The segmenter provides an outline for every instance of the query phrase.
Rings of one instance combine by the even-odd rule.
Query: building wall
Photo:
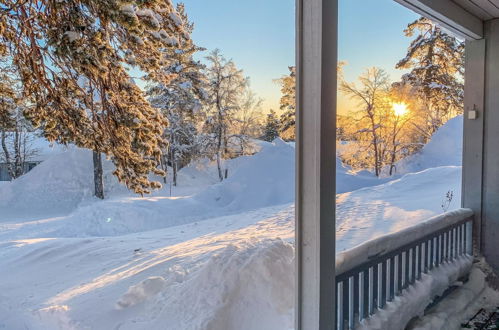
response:
[[[8,171],[8,168],[6,163],[0,163],[0,181],[11,181],[11,177]],[[28,172],[41,162],[39,161],[29,161],[31,162],[26,162],[24,165],[24,174]]]
[[[499,272],[499,18],[485,22],[484,28],[485,36],[485,75],[484,80],[485,84],[484,107],[483,153],[483,185],[482,192],[483,196],[482,207],[482,231],[481,235],[482,243],[482,251],[488,262],[495,270]]]

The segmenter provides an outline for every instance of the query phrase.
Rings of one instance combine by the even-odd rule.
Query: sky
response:
[[[236,64],[250,78],[252,90],[264,100],[263,111],[279,108],[280,89],[274,80],[288,73],[288,66],[295,64],[295,0],[260,0],[246,1],[224,0],[183,0],[188,14],[195,27],[192,37],[197,44],[210,50],[219,48],[225,57],[233,59]],[[411,39],[404,36],[403,29],[419,16],[391,0],[339,0],[339,30],[338,59],[348,63],[344,68],[345,78],[350,81],[355,80],[368,67],[377,66],[385,69],[394,81],[403,73],[393,67],[404,56]],[[339,101],[339,112],[344,113],[354,105],[340,94]]]

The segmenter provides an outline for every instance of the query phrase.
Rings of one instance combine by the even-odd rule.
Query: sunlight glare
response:
[[[408,112],[408,108],[406,104],[404,103],[393,103],[392,106],[394,113],[397,116],[403,116]]]

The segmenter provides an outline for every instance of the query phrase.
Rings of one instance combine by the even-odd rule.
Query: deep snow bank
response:
[[[214,255],[198,270],[187,276],[182,273],[159,292],[149,290],[148,300],[141,318],[149,321],[141,327],[133,318],[121,325],[120,329],[162,329],[169,324],[176,329],[197,329],[201,330],[234,329],[248,330],[261,329],[293,329],[294,283],[294,253],[292,245],[281,240],[270,240],[256,241],[248,246],[229,245],[222,251]],[[155,282],[154,287],[163,286],[166,281],[153,277],[133,286],[118,302],[121,309],[123,302],[131,300],[131,292],[138,291],[139,300],[144,301],[143,283]],[[163,306],[159,310],[156,306]]]
[[[444,166],[429,169],[416,173],[409,173],[396,180],[377,186],[364,188],[348,193],[337,195],[336,221],[337,239],[337,251],[341,251],[386,233],[397,231],[444,212],[442,205],[448,210],[460,208],[461,192],[461,166]],[[448,204],[445,197],[449,190],[453,195],[452,200]]]
[[[294,148],[281,139],[277,139],[271,144],[263,145],[261,151],[254,155],[245,159],[228,179],[218,184],[212,186],[194,197],[199,202],[217,207],[222,207],[228,210],[237,211],[287,203],[294,200],[294,170],[295,158]]]
[[[238,213],[274,205],[289,203],[294,200],[294,148],[279,139],[270,144],[264,145],[260,152],[252,156],[246,156],[231,160],[229,165],[233,172],[228,179],[208,187],[199,193],[190,196],[179,198],[172,198],[159,194],[142,198],[134,197],[113,198],[81,207],[68,216],[63,227],[57,230],[54,234],[58,236],[113,236],[168,227],[188,223],[226,214]],[[194,175],[192,185],[199,177],[203,180],[208,180],[198,168],[188,167],[179,172],[187,178]],[[207,167],[202,171],[213,171],[213,168]]]
[[[92,154],[90,150],[70,147],[51,156],[26,174],[11,182],[0,186],[0,204],[1,216],[11,216],[16,218],[22,216],[44,214],[64,214],[74,209],[85,200],[93,199],[93,171]],[[126,191],[111,174],[113,166],[109,161],[103,160],[105,194],[114,193]]]
[[[336,193],[338,194],[342,193],[349,192],[362,188],[367,187],[378,185],[388,182],[391,179],[381,179],[376,177],[373,173],[366,170],[362,171],[355,172],[348,166],[342,163],[341,159],[338,157],[336,157]]]
[[[461,115],[450,120],[441,127],[438,130],[420,152],[403,159],[396,163],[396,175],[417,172],[430,168],[442,166],[461,166],[462,162],[463,125],[463,116]]]

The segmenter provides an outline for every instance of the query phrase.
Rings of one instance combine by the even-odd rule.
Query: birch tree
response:
[[[229,144],[231,126],[234,124],[237,112],[241,109],[241,100],[245,93],[248,87],[248,79],[243,74],[242,70],[238,69],[232,60],[227,60],[217,48],[206,57],[208,64],[206,68],[208,105],[206,120],[204,127],[205,134],[204,139],[204,148],[216,158],[218,174],[220,181],[227,177],[228,170],[223,167],[223,160],[229,156]]]
[[[383,107],[386,107],[385,99],[389,89],[389,83],[388,76],[384,70],[374,67],[366,70],[359,78],[359,85],[343,80],[340,85],[340,90],[348,96],[358,102],[360,109],[358,112],[358,120],[362,123],[360,127],[363,127],[357,132],[367,139],[368,143],[368,148],[371,152],[371,166],[374,170],[376,176],[380,175],[381,168],[383,163],[382,158],[382,150],[381,146],[382,140],[380,130],[382,124],[381,120],[382,116]]]

